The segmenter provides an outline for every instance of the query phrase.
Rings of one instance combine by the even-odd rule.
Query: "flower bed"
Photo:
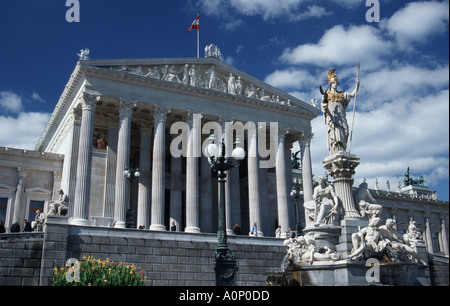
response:
[[[134,265],[129,265],[125,262],[114,262],[107,259],[103,261],[100,259],[95,259],[90,256],[88,258],[84,257],[82,261],[76,261],[70,266],[67,265],[58,269],[56,266],[54,269],[55,273],[52,280],[52,286],[144,286],[146,277],[144,277],[145,271],[141,270]]]

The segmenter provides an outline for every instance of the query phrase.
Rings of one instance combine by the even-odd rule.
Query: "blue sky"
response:
[[[200,34],[201,56],[205,45],[215,43],[220,47],[224,61],[309,103],[313,98],[320,99],[318,87],[327,85],[326,75],[330,68],[336,68],[341,90],[353,91],[357,64],[361,62],[361,88],[358,94],[352,152],[361,157],[361,165],[357,168],[356,185],[365,177],[372,189],[374,179],[378,178],[380,189],[385,189],[386,180],[390,181],[393,190],[407,168],[411,166],[414,178],[423,175],[431,188],[437,190],[440,199],[449,200],[449,1],[406,1],[390,0],[368,1],[380,5],[380,22],[367,22],[366,13],[370,8],[364,0],[213,0],[120,1],[80,0],[80,23],[66,22],[66,0],[0,0],[0,146],[33,149],[77,62],[79,49],[90,48],[92,59],[185,57],[196,57],[196,32],[185,32],[200,11]],[[316,177],[325,173],[320,163],[328,153],[326,146],[326,130],[323,124],[323,119],[321,115],[312,122],[314,135],[312,143],[313,170]],[[351,123],[352,103],[347,111]]]

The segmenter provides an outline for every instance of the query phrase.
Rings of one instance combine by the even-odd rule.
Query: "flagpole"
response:
[[[199,53],[200,55],[199,48],[199,34],[200,30],[199,21],[198,22],[197,37],[197,58],[200,58]],[[198,19],[199,17],[199,11],[198,13]]]
[[[198,29],[197,32],[197,58],[200,58],[199,53],[200,55],[199,50],[199,35],[200,29]]]

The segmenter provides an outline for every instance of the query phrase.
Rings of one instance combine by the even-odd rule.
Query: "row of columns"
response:
[[[164,224],[165,182],[165,144],[166,118],[170,110],[164,107],[156,106],[153,113],[154,118],[153,135],[150,126],[146,126],[144,121],[141,126],[140,170],[138,204],[138,225],[146,225],[149,215],[148,204],[151,190],[151,220],[149,229],[163,231],[167,229]],[[74,207],[72,224],[81,225],[88,225],[90,187],[91,181],[92,145],[92,139],[94,124],[94,115],[98,97],[84,92],[81,103],[82,109],[78,149],[78,156]],[[132,109],[136,106],[136,101],[119,100],[119,121],[115,165],[108,159],[108,166],[115,166],[118,172],[115,176],[114,201],[114,226],[118,228],[124,228],[126,223],[126,213],[129,194],[127,179],[121,172],[127,168],[130,156],[131,128]],[[186,118],[188,129],[188,145],[186,161],[186,232],[200,232],[200,208],[205,208],[199,197],[200,188],[198,172],[199,159],[195,157],[201,155],[196,151],[201,145],[199,119],[195,120],[190,112]],[[276,176],[278,221],[285,233],[291,225],[290,217],[293,213],[288,189],[291,183],[289,179],[290,163],[286,156],[285,136],[290,132],[286,129],[279,129],[276,158]],[[261,224],[260,185],[257,130],[249,130],[247,151],[248,157],[249,219],[251,227],[255,222],[258,226],[258,236],[263,236]],[[303,137],[301,141],[303,169],[303,178],[305,189],[305,198],[312,194],[312,176],[309,143],[308,137]],[[239,171],[235,169],[228,173],[226,188],[226,201],[227,229],[231,232],[234,207],[232,208],[233,196],[230,185],[232,180],[239,180]],[[177,191],[176,186],[170,186],[175,190],[171,194],[171,202],[180,203],[181,189]],[[176,173],[181,172],[181,167],[175,163],[171,165]],[[225,137],[228,148],[232,148],[232,141],[231,137]],[[150,160],[152,160],[152,173],[150,182]],[[153,155],[150,159],[152,139],[153,141]],[[201,166],[202,170],[209,171],[209,167]],[[225,124],[224,135],[229,135]],[[181,206],[176,209],[181,212]]]

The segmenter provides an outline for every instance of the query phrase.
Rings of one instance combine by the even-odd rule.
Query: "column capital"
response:
[[[25,178],[27,176],[29,169],[27,168],[22,167],[18,167],[17,170],[18,170],[18,174],[19,178]]]
[[[310,143],[312,139],[314,136],[314,134],[310,132],[302,132],[300,133],[299,142],[301,146],[310,145]]]
[[[278,132],[279,142],[285,142],[285,136],[290,133],[288,128],[278,128]]]
[[[130,116],[134,107],[136,106],[137,102],[136,100],[125,100],[127,99],[120,98],[119,101],[119,112],[121,116]]]
[[[153,113],[155,121],[161,121],[165,120],[168,113],[170,113],[170,109],[165,107],[156,105],[153,111]]]
[[[83,92],[83,95],[81,101],[83,110],[90,110],[94,111],[96,106],[96,104],[99,98],[98,96],[85,92]]]
[[[80,109],[74,108],[71,113],[72,119],[75,125],[76,124],[81,124],[82,112]]]

